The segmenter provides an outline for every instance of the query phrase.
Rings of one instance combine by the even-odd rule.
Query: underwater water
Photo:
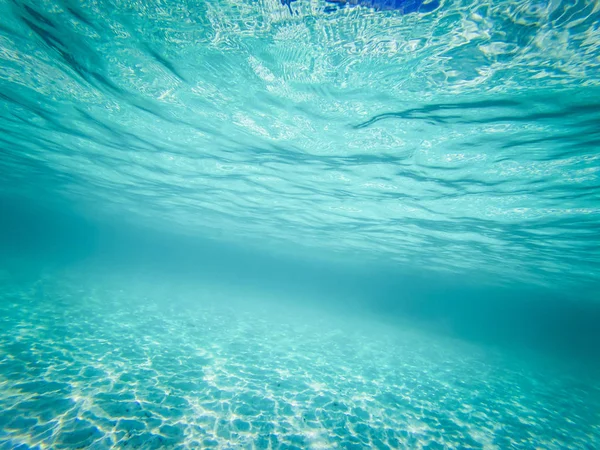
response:
[[[594,449],[600,447],[600,89],[600,4],[594,0],[439,0],[221,0],[217,1],[49,0],[0,0],[0,449],[139,448],[443,448]]]

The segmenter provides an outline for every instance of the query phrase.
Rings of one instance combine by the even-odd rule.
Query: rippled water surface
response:
[[[553,279],[597,281],[600,253],[598,124],[600,120],[600,34],[597,1],[445,1],[429,14],[337,6],[327,2],[302,0],[284,6],[278,1],[161,2],[68,1],[0,2],[0,123],[2,187],[49,202],[64,195],[90,213],[126,216],[133,220],[236,240],[267,237],[269,243],[280,242],[381,258],[406,266],[463,273],[474,269],[490,271],[494,277],[551,283]]]

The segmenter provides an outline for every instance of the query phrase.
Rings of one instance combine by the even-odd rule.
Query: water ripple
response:
[[[369,255],[407,265],[454,272],[486,270],[499,279],[542,282],[599,281],[600,250],[598,124],[600,117],[600,36],[597,25],[600,13],[595,2],[517,1],[444,2],[432,12],[411,14],[357,7],[331,9],[326,2],[294,1],[293,14],[277,0],[147,4],[133,1],[15,1],[1,3],[0,50],[0,169],[4,177],[3,190],[49,202],[58,196],[96,214],[127,216],[156,226],[240,239],[262,237],[273,243],[294,243],[324,250]]]

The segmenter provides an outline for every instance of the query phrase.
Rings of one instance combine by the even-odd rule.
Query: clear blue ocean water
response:
[[[0,449],[202,449],[389,449],[595,449],[600,447],[600,166],[600,3],[596,0],[351,0],[152,0],[0,0]]]

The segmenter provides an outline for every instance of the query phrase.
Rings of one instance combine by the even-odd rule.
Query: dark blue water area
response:
[[[332,11],[337,7],[343,7],[362,6],[379,10],[389,10],[398,11],[403,14],[408,14],[422,12],[429,12],[434,10],[440,6],[439,1],[426,2],[423,0],[326,0],[331,5],[328,10]],[[293,2],[299,0],[281,0],[281,4],[289,6],[290,12],[292,12],[291,5]]]

